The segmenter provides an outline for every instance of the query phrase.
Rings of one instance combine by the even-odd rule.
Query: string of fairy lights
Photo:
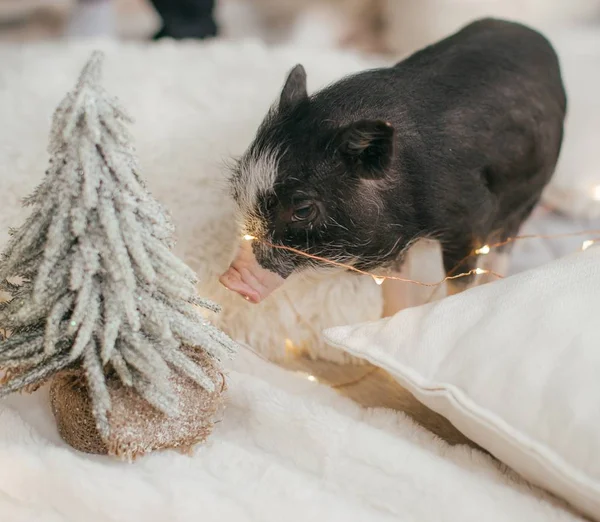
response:
[[[247,234],[242,237],[247,241],[258,241],[272,248],[285,250],[308,258],[312,260],[331,265],[371,277],[377,285],[382,285],[384,281],[391,280],[409,283],[429,287],[437,287],[448,281],[475,275],[483,275],[488,274],[500,279],[505,276],[492,270],[477,267],[465,272],[453,275],[448,275],[438,282],[428,283],[398,276],[386,275],[380,275],[359,269],[351,265],[332,260],[319,256],[288,246],[274,244],[251,235]],[[600,240],[600,229],[593,229],[567,233],[555,234],[533,234],[510,237],[503,241],[492,244],[486,244],[476,249],[467,257],[487,255],[491,253],[492,249],[500,247],[512,242],[529,239],[554,239],[578,236],[593,236],[593,239],[587,239],[582,242],[581,250],[585,251]]]

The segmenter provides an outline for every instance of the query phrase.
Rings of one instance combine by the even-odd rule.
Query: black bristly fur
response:
[[[232,180],[233,192],[253,190],[244,174],[261,155],[274,154],[278,161],[272,185],[256,189],[245,225],[248,232],[276,244],[282,244],[369,270],[398,261],[409,244],[422,236],[440,240],[446,271],[472,269],[476,261],[473,256],[457,268],[457,264],[481,244],[514,235],[536,205],[555,168],[562,141],[566,101],[558,60],[549,42],[536,31],[519,24],[486,18],[471,24],[451,36],[416,53],[391,68],[375,69],[348,77],[309,97],[306,91],[306,74],[300,64],[291,71],[277,106],[266,117]],[[284,276],[310,264],[307,259],[257,242],[254,246],[259,264]]]

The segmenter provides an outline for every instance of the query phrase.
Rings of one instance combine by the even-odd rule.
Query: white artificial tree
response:
[[[130,119],[116,101],[100,85],[102,55],[96,51],[84,68],[74,91],[67,96],[55,112],[50,139],[50,167],[43,182],[24,203],[33,210],[23,226],[11,232],[11,239],[0,261],[0,289],[12,294],[12,300],[0,305],[0,327],[10,331],[10,337],[0,341],[0,368],[11,370],[0,388],[0,396],[43,382],[62,369],[79,365],[84,369],[98,429],[103,438],[109,434],[108,414],[111,405],[106,380],[106,372],[115,372],[124,385],[132,387],[153,406],[169,415],[177,414],[177,399],[168,379],[173,370],[188,376],[210,392],[215,386],[200,367],[181,350],[182,346],[199,347],[218,361],[235,353],[236,345],[225,334],[200,316],[198,306],[217,311],[216,305],[196,295],[194,272],[171,252],[173,227],[164,210],[145,188],[138,175],[135,154],[125,125]],[[20,276],[24,282],[18,286],[8,282],[15,276]]]

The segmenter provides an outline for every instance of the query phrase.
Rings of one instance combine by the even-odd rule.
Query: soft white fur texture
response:
[[[130,465],[107,458],[76,453],[59,439],[45,389],[27,397],[12,397],[0,405],[0,519],[4,522],[239,522],[322,521],[335,522],[390,522],[394,520],[421,522],[516,522],[564,522],[581,520],[545,494],[529,486],[480,451],[462,446],[450,447],[400,413],[381,410],[365,410],[327,388],[270,365],[243,351],[231,376],[227,410],[208,444],[197,448],[192,458],[171,452],[153,454]]]
[[[526,477],[569,501],[595,520],[600,520],[600,439],[600,389],[597,384],[600,371],[600,334],[596,321],[600,300],[600,248],[591,248],[537,268],[439,302],[406,310],[391,318],[369,323],[332,329],[325,334],[331,343],[388,371],[421,402],[450,420],[459,430]]]

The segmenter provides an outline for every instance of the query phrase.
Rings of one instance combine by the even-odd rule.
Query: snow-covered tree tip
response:
[[[92,85],[99,85],[101,81],[102,71],[102,66],[104,58],[104,54],[100,51],[94,51],[82,70],[80,74],[77,86],[80,89],[85,83],[89,83]]]
[[[218,311],[216,305],[196,295],[194,272],[171,252],[173,229],[169,216],[146,189],[138,176],[136,159],[125,124],[130,120],[114,98],[108,95],[100,85],[102,53],[94,53],[84,68],[75,89],[67,95],[54,114],[50,140],[50,167],[42,183],[24,203],[33,209],[24,224],[14,231],[0,262],[0,289],[12,293],[12,300],[0,305],[0,327],[11,331],[10,337],[0,342],[0,367],[11,370],[8,378],[0,387],[0,396],[43,382],[62,369],[79,365],[84,368],[99,432],[103,437],[109,433],[107,414],[111,406],[105,379],[106,372],[114,372],[126,386],[132,387],[153,406],[167,414],[177,414],[177,400],[168,380],[173,370],[189,377],[209,391],[215,386],[201,368],[181,350],[182,345],[198,347],[218,361],[236,353],[236,344],[222,332],[200,316],[198,307]],[[17,287],[8,281],[15,276],[23,277],[24,283]]]

